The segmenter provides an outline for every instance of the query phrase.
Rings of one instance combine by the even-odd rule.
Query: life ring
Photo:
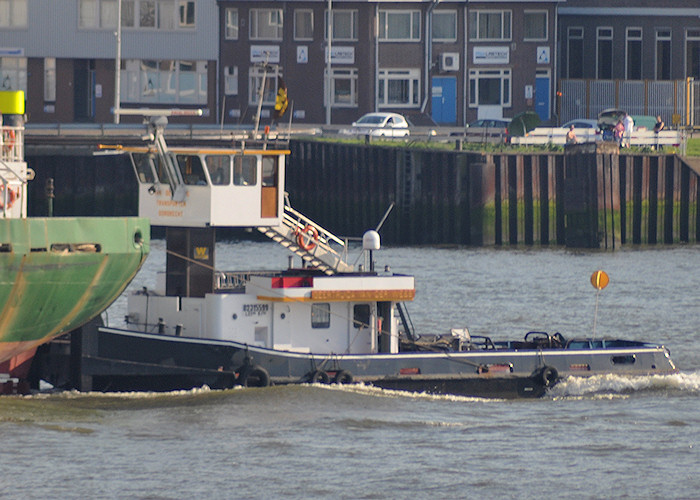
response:
[[[329,383],[329,378],[328,374],[324,371],[320,370],[315,370],[312,375],[310,379],[311,383],[318,383],[325,384]]]
[[[8,189],[7,200],[7,205],[5,208],[5,193],[4,195],[5,185],[0,183],[0,209],[8,209],[12,207],[17,198],[17,194],[12,188]]]
[[[318,231],[313,225],[307,224],[302,231],[297,234],[297,242],[299,246],[305,250],[310,251],[315,247],[318,240]]]
[[[352,375],[350,372],[343,370],[339,370],[334,377],[333,382],[337,384],[351,384],[354,380]]]
[[[253,365],[253,366],[244,370],[240,379],[239,382],[243,387],[268,387],[270,384],[270,376],[266,369],[258,365]]]
[[[558,372],[555,367],[544,366],[540,371],[537,376],[538,382],[544,387],[550,387],[554,385],[559,378]]]
[[[13,148],[15,144],[16,140],[16,136],[14,130],[10,130],[3,131],[3,149],[4,153],[9,153]]]

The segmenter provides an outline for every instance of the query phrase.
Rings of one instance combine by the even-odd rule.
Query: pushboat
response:
[[[164,140],[165,117],[160,117],[149,122],[149,143],[143,147],[105,147],[129,155],[139,184],[139,212],[155,226],[166,226],[166,268],[153,288],[142,288],[129,296],[126,328],[96,327],[75,344],[80,348],[77,389],[85,391],[167,391],[205,386],[215,389],[306,383],[364,384],[388,389],[484,397],[539,397],[563,378],[608,374],[633,375],[666,374],[677,371],[668,350],[662,345],[632,340],[563,337],[561,333],[529,332],[521,339],[504,341],[469,334],[468,328],[457,328],[440,335],[415,333],[406,305],[416,296],[414,277],[376,268],[373,254],[381,249],[378,227],[363,234],[361,265],[349,264],[347,241],[334,235],[293,208],[284,192],[286,150],[270,144],[229,148],[170,148]],[[288,268],[277,271],[222,271],[215,267],[215,231],[217,227],[253,227],[291,251]]]

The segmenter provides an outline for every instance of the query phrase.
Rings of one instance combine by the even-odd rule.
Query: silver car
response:
[[[357,135],[369,135],[373,137],[406,137],[410,135],[408,121],[401,115],[396,113],[380,112],[366,114],[352,124],[352,128],[345,132]]]

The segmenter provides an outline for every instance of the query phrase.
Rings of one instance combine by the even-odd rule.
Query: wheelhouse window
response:
[[[313,40],[313,11],[306,9],[298,9],[294,11],[294,40]]]
[[[205,159],[209,176],[213,185],[226,185],[230,184],[231,172],[231,157],[227,155],[208,155]]]
[[[176,155],[177,161],[184,182],[188,185],[205,185],[207,184],[201,160],[197,155]]]
[[[358,79],[358,70],[354,68],[331,68],[331,91],[332,105],[335,107],[358,107],[357,85]],[[324,89],[327,93],[325,87],[327,84],[327,71],[324,71]]]
[[[122,64],[121,79],[121,87],[124,91],[121,96],[121,102],[144,103],[185,104],[207,104],[207,61],[148,60],[123,60]]]
[[[278,88],[277,87],[279,79],[278,77],[282,77],[279,66],[268,67],[267,73],[262,66],[257,65],[250,68],[249,73],[249,104],[254,105],[258,103],[260,89],[264,78],[265,82],[265,86],[263,94],[263,105],[275,105]]]
[[[27,0],[4,0],[0,2],[0,28],[22,28],[27,27],[27,20],[28,16],[27,11]]]
[[[656,30],[656,78],[659,80],[671,80],[671,29],[666,28]]]
[[[239,22],[238,9],[234,8],[225,8],[225,40],[237,40],[239,36]]]
[[[613,42],[613,29],[610,27],[599,27],[597,30],[597,79],[612,79]]]
[[[421,38],[420,34],[421,28],[420,15],[420,11],[401,11],[379,10],[379,41],[419,41]]]
[[[629,80],[642,80],[642,28],[627,28],[626,33],[626,78]]]
[[[255,186],[257,182],[257,161],[255,156],[244,156],[238,155],[234,156],[233,175],[233,184],[237,186]]]
[[[356,41],[358,38],[357,15],[357,10],[334,10],[332,12],[332,41]],[[326,20],[324,28],[324,38],[328,40],[328,12],[326,9]]]
[[[433,42],[453,42],[457,40],[457,11],[434,11],[432,15],[432,38]]]
[[[524,27],[524,40],[529,41],[544,41],[548,39],[548,15],[547,11],[525,11],[523,19]]]
[[[255,40],[265,39],[268,40],[282,40],[283,30],[283,13],[282,9],[251,9],[250,14],[250,39]]]
[[[469,75],[469,90],[470,88],[469,101],[470,107],[477,107],[480,105],[498,105],[506,107],[511,105],[511,69],[480,69],[478,70],[470,70]]]
[[[567,52],[568,78],[583,78],[583,70],[584,50],[583,38],[584,32],[582,27],[569,27],[567,31]]]
[[[311,324],[312,328],[330,328],[330,303],[313,303],[311,309]]]
[[[511,11],[507,10],[501,11],[469,10],[469,38],[472,40],[511,40]]]
[[[132,160],[137,173],[138,180],[142,183],[153,183],[155,180],[151,164],[152,160],[152,155],[145,153],[132,153]]]
[[[420,69],[385,69],[379,71],[378,101],[379,107],[393,107],[414,108],[419,105],[420,95]]]

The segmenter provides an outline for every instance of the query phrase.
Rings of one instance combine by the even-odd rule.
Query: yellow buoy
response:
[[[609,283],[609,278],[607,274],[602,270],[598,270],[593,273],[590,280],[594,288],[601,290],[606,287]]]

